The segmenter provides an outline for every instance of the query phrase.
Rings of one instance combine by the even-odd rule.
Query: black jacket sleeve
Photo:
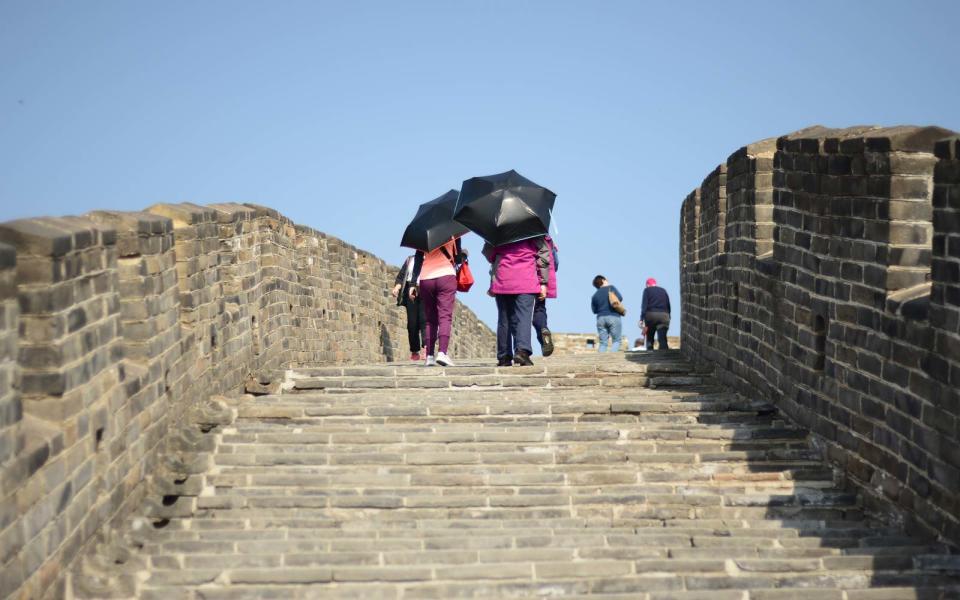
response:
[[[402,286],[406,278],[407,271],[410,266],[410,258],[408,257],[404,262],[400,269],[399,269],[395,279],[395,285],[399,285]]]
[[[536,260],[538,272],[539,281],[541,285],[548,285],[549,281],[549,271],[550,251],[549,247],[544,238],[540,237],[536,242],[538,251]]]
[[[418,250],[415,255],[414,259],[413,270],[413,274],[412,278],[411,285],[415,286],[418,285],[418,281],[421,270],[423,265],[424,259],[424,253]]]

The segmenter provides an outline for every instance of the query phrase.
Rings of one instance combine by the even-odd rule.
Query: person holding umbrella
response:
[[[510,366],[515,363],[522,366],[533,366],[532,355],[531,331],[535,302],[547,298],[549,275],[549,247],[542,237],[495,246],[485,244],[483,253],[491,264],[491,282],[488,294],[495,297],[498,310],[497,343],[498,366]]]
[[[532,365],[531,329],[536,298],[545,299],[548,293],[550,256],[550,249],[544,238],[548,232],[556,194],[513,171],[468,179],[463,182],[453,218],[485,239],[484,256],[491,262],[491,282],[488,293],[496,298],[498,310],[497,345],[498,366],[509,366],[515,362],[520,365]]]
[[[425,326],[424,346],[426,355],[425,365],[454,366],[448,354],[457,286],[457,273],[466,256],[461,246],[460,238],[469,229],[451,219],[458,196],[457,190],[451,190],[445,194],[420,206],[416,215],[404,232],[401,245],[416,249],[411,280],[415,284],[410,286],[408,296],[411,300],[420,299],[424,310]],[[438,345],[439,353],[433,354]]]

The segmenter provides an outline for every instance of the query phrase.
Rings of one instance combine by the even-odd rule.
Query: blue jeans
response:
[[[622,322],[620,316],[597,316],[597,327],[599,338],[599,352],[607,352],[607,347],[608,337],[612,338],[611,347],[612,351],[619,352],[622,334]]]
[[[496,302],[498,310],[497,345],[497,358],[501,359],[510,356],[514,356],[521,350],[532,353],[531,333],[533,312],[536,294],[517,294],[513,295],[501,294],[496,296]]]

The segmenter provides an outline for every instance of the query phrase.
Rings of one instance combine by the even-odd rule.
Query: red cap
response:
[[[648,278],[646,281],[646,286],[648,287],[652,286],[656,286],[657,284],[656,280],[653,278]]]

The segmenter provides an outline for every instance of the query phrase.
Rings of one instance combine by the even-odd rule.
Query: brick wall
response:
[[[960,542],[960,430],[960,346],[958,342],[960,195],[956,140],[936,143],[952,133],[935,127],[862,127],[838,130],[815,127],[741,148],[684,201],[681,216],[682,341],[686,355],[717,367],[718,376],[743,392],[775,401],[787,415],[814,431],[826,455],[863,494],[868,508],[905,521],[908,526]],[[717,175],[726,175],[725,194],[717,193]]]
[[[257,373],[298,365],[383,361],[404,357],[406,349],[405,313],[389,294],[396,268],[340,240],[294,223],[270,208],[236,204],[162,204],[137,212],[96,211],[82,217],[28,219],[0,224],[0,426],[0,597],[19,590],[23,598],[61,597],[65,594],[63,572],[84,546],[98,543],[97,535],[143,502],[150,486],[179,499],[164,511],[186,510],[199,492],[187,467],[163,458],[195,439],[184,427],[185,416],[212,395],[239,390]],[[454,356],[467,358],[493,355],[495,335],[464,306],[457,306],[452,344]]]

